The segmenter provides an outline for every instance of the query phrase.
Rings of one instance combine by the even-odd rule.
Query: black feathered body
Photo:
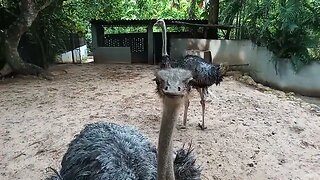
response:
[[[187,55],[184,59],[182,66],[185,69],[192,71],[193,77],[192,85],[195,87],[200,88],[205,88],[210,86],[214,84],[219,85],[223,78],[222,74],[220,70],[220,65],[212,64],[207,62],[202,58],[198,56],[192,55]]]
[[[68,149],[62,160],[60,174],[63,180],[157,180],[157,151],[155,146],[135,128],[104,122],[97,122],[99,123],[88,124],[75,138],[69,145]],[[192,155],[190,149],[182,149],[177,152],[175,163],[175,169],[176,179],[183,180],[200,180],[200,169],[195,164],[195,159]],[[50,179],[57,179],[57,177],[53,177]]]
[[[189,70],[192,72],[193,76],[192,86],[196,88],[206,88],[214,84],[219,85],[222,80],[223,80],[223,76],[220,69],[220,65],[210,63],[206,61],[202,58],[198,56],[194,55],[186,55],[184,59],[179,61],[174,59],[173,59],[167,55],[168,56],[163,56],[160,65],[160,69],[167,68],[181,68]]]
[[[170,65],[171,60],[169,55],[163,55],[161,58],[160,69],[162,69],[171,67],[171,63]]]
[[[106,123],[101,122],[87,125],[74,140],[70,143],[67,151],[63,158],[61,165],[62,167],[60,173],[64,180],[101,180],[120,180],[129,179],[127,180],[144,179],[149,180],[156,179],[157,175],[156,170],[156,148],[143,135],[133,128],[126,127],[111,123]]]

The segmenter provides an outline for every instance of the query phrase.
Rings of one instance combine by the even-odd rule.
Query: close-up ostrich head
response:
[[[186,96],[190,92],[191,88],[190,83],[193,80],[191,71],[178,68],[169,68],[171,69],[166,69],[158,71],[155,74],[155,80],[157,85],[156,89],[159,96],[163,98],[180,99]]]

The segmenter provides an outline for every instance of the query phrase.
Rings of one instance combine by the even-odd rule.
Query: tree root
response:
[[[0,78],[2,78],[9,75],[9,74],[13,73],[13,71],[11,67],[10,67],[8,63],[6,63],[0,71]]]
[[[24,63],[18,68],[13,71],[19,74],[28,75],[35,75],[39,77],[41,77],[48,80],[53,80],[53,75],[42,68],[36,65],[28,63]]]
[[[2,69],[0,71],[0,78],[2,78],[11,74],[12,73],[20,74],[25,75],[35,75],[39,77],[43,78],[47,80],[53,80],[53,75],[42,68],[33,64],[27,63],[19,64],[19,67],[15,67],[14,70],[7,62]]]

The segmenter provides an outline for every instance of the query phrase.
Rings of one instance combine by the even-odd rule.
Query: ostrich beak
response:
[[[155,24],[154,22],[154,26],[160,26],[160,24],[159,20],[157,21],[156,22]]]

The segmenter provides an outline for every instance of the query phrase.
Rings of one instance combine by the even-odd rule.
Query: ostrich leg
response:
[[[200,102],[202,106],[202,124],[199,123],[198,126],[203,130],[207,128],[207,126],[206,128],[204,122],[205,106],[205,95],[206,91],[205,93],[206,89],[204,88],[199,88],[197,89],[199,93],[201,98]]]

